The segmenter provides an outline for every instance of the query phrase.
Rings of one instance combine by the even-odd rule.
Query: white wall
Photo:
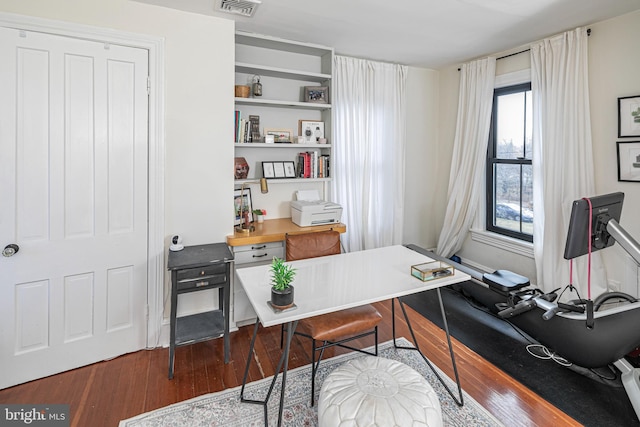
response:
[[[407,79],[407,113],[405,169],[405,201],[403,243],[413,243],[426,248],[436,247],[438,233],[443,220],[434,216],[439,212],[433,207],[438,205],[439,193],[444,191],[446,197],[446,189],[437,184],[439,176],[450,169],[438,161],[440,149],[438,142],[438,106],[439,92],[438,71],[409,67]]]
[[[594,150],[596,192],[600,194],[621,191],[625,193],[625,200],[620,224],[637,240],[640,240],[640,222],[637,217],[640,210],[640,183],[621,182],[617,181],[617,164],[616,141],[640,141],[640,137],[636,138],[617,138],[618,132],[617,97],[640,96],[640,83],[638,71],[640,67],[640,51],[637,43],[640,38],[640,11],[591,25],[593,31],[589,41],[589,68],[592,134]],[[621,283],[623,291],[638,296],[637,270],[633,261],[619,245],[615,246],[602,252],[607,270],[608,278]]]
[[[640,209],[640,184],[617,182],[616,140],[623,140],[617,138],[617,97],[640,95],[637,71],[640,67],[640,56],[637,45],[640,35],[640,12],[634,12],[613,19],[589,25],[592,31],[589,41],[589,68],[592,135],[595,162],[594,173],[597,193],[602,194],[617,191],[625,192],[625,203],[621,225],[636,238],[640,240],[640,223],[637,219],[637,213]],[[535,268],[533,259],[468,239],[459,254],[463,259],[473,264],[485,266],[491,269],[506,268],[527,276],[535,283]],[[441,162],[450,161],[455,130],[458,86],[459,81],[457,67],[440,70],[440,93],[448,96],[440,96],[439,143],[442,147]],[[637,272],[634,264],[622,249],[618,245],[603,252],[609,280],[621,283],[623,291],[637,295]],[[501,74],[529,67],[528,53],[498,61],[497,73]],[[440,178],[441,186],[448,182],[448,176],[444,173]],[[437,204],[436,209],[443,210],[444,206]],[[563,284],[569,278],[558,278]],[[513,52],[521,50],[515,46]],[[565,236],[557,236],[564,240]]]

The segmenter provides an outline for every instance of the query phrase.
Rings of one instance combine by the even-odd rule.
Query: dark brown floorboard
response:
[[[168,348],[140,351],[0,391],[0,402],[21,404],[60,403],[70,404],[72,427],[115,427],[121,420],[174,403],[241,384],[253,329],[251,324],[231,333],[231,358],[228,364],[223,363],[222,340],[218,339],[177,348],[174,380],[167,379]],[[454,339],[454,348],[463,389],[507,426],[580,426],[578,423]],[[407,306],[418,344],[428,358],[453,379],[453,374],[444,332]],[[248,380],[254,381],[274,374],[280,352],[280,327],[260,328]],[[309,364],[309,342],[296,336],[291,344],[290,369]],[[374,304],[383,315],[383,321],[379,329],[379,341],[384,342],[392,338],[390,301]],[[408,328],[400,318],[401,310],[396,310],[397,335],[410,339]],[[343,349],[329,349],[324,357],[342,354]],[[362,345],[371,345],[371,336],[363,339]]]

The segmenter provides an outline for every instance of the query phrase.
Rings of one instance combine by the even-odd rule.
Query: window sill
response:
[[[481,243],[495,247],[523,256],[533,259],[534,257],[533,248],[533,244],[516,239],[504,236],[484,230],[476,229],[470,229],[472,240]]]

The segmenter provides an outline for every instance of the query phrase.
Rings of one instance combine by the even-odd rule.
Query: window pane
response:
[[[516,232],[533,235],[533,205],[532,182],[532,165],[496,164],[494,170],[495,171],[494,194],[495,205],[493,226],[502,228]]]
[[[525,158],[531,160],[532,158],[532,125],[533,121],[532,116],[532,100],[531,91],[527,91],[525,94],[525,103],[526,109],[525,124]]]
[[[533,180],[532,165],[522,165],[522,205],[523,209],[533,210]]]
[[[495,208],[494,225],[503,228],[517,232],[520,232],[520,190],[521,186],[520,177],[520,165],[502,164],[495,164],[495,179],[494,183],[495,199]]]
[[[522,165],[522,232],[526,234],[533,235],[533,180],[532,165]]]
[[[497,120],[496,157],[504,159],[515,159],[524,155],[525,121],[525,92],[517,92],[512,94],[500,95],[497,100]]]

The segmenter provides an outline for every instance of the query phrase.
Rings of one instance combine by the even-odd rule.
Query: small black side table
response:
[[[230,304],[230,282],[233,269],[234,257],[225,242],[204,245],[188,246],[177,252],[170,251],[168,258],[168,268],[171,272],[171,307],[170,330],[169,380],[173,378],[174,370],[175,347],[190,344],[223,336],[224,343],[224,357],[225,365],[229,360],[230,349],[229,328]],[[218,308],[210,311],[177,318],[177,303],[179,294],[206,290],[219,289]]]

